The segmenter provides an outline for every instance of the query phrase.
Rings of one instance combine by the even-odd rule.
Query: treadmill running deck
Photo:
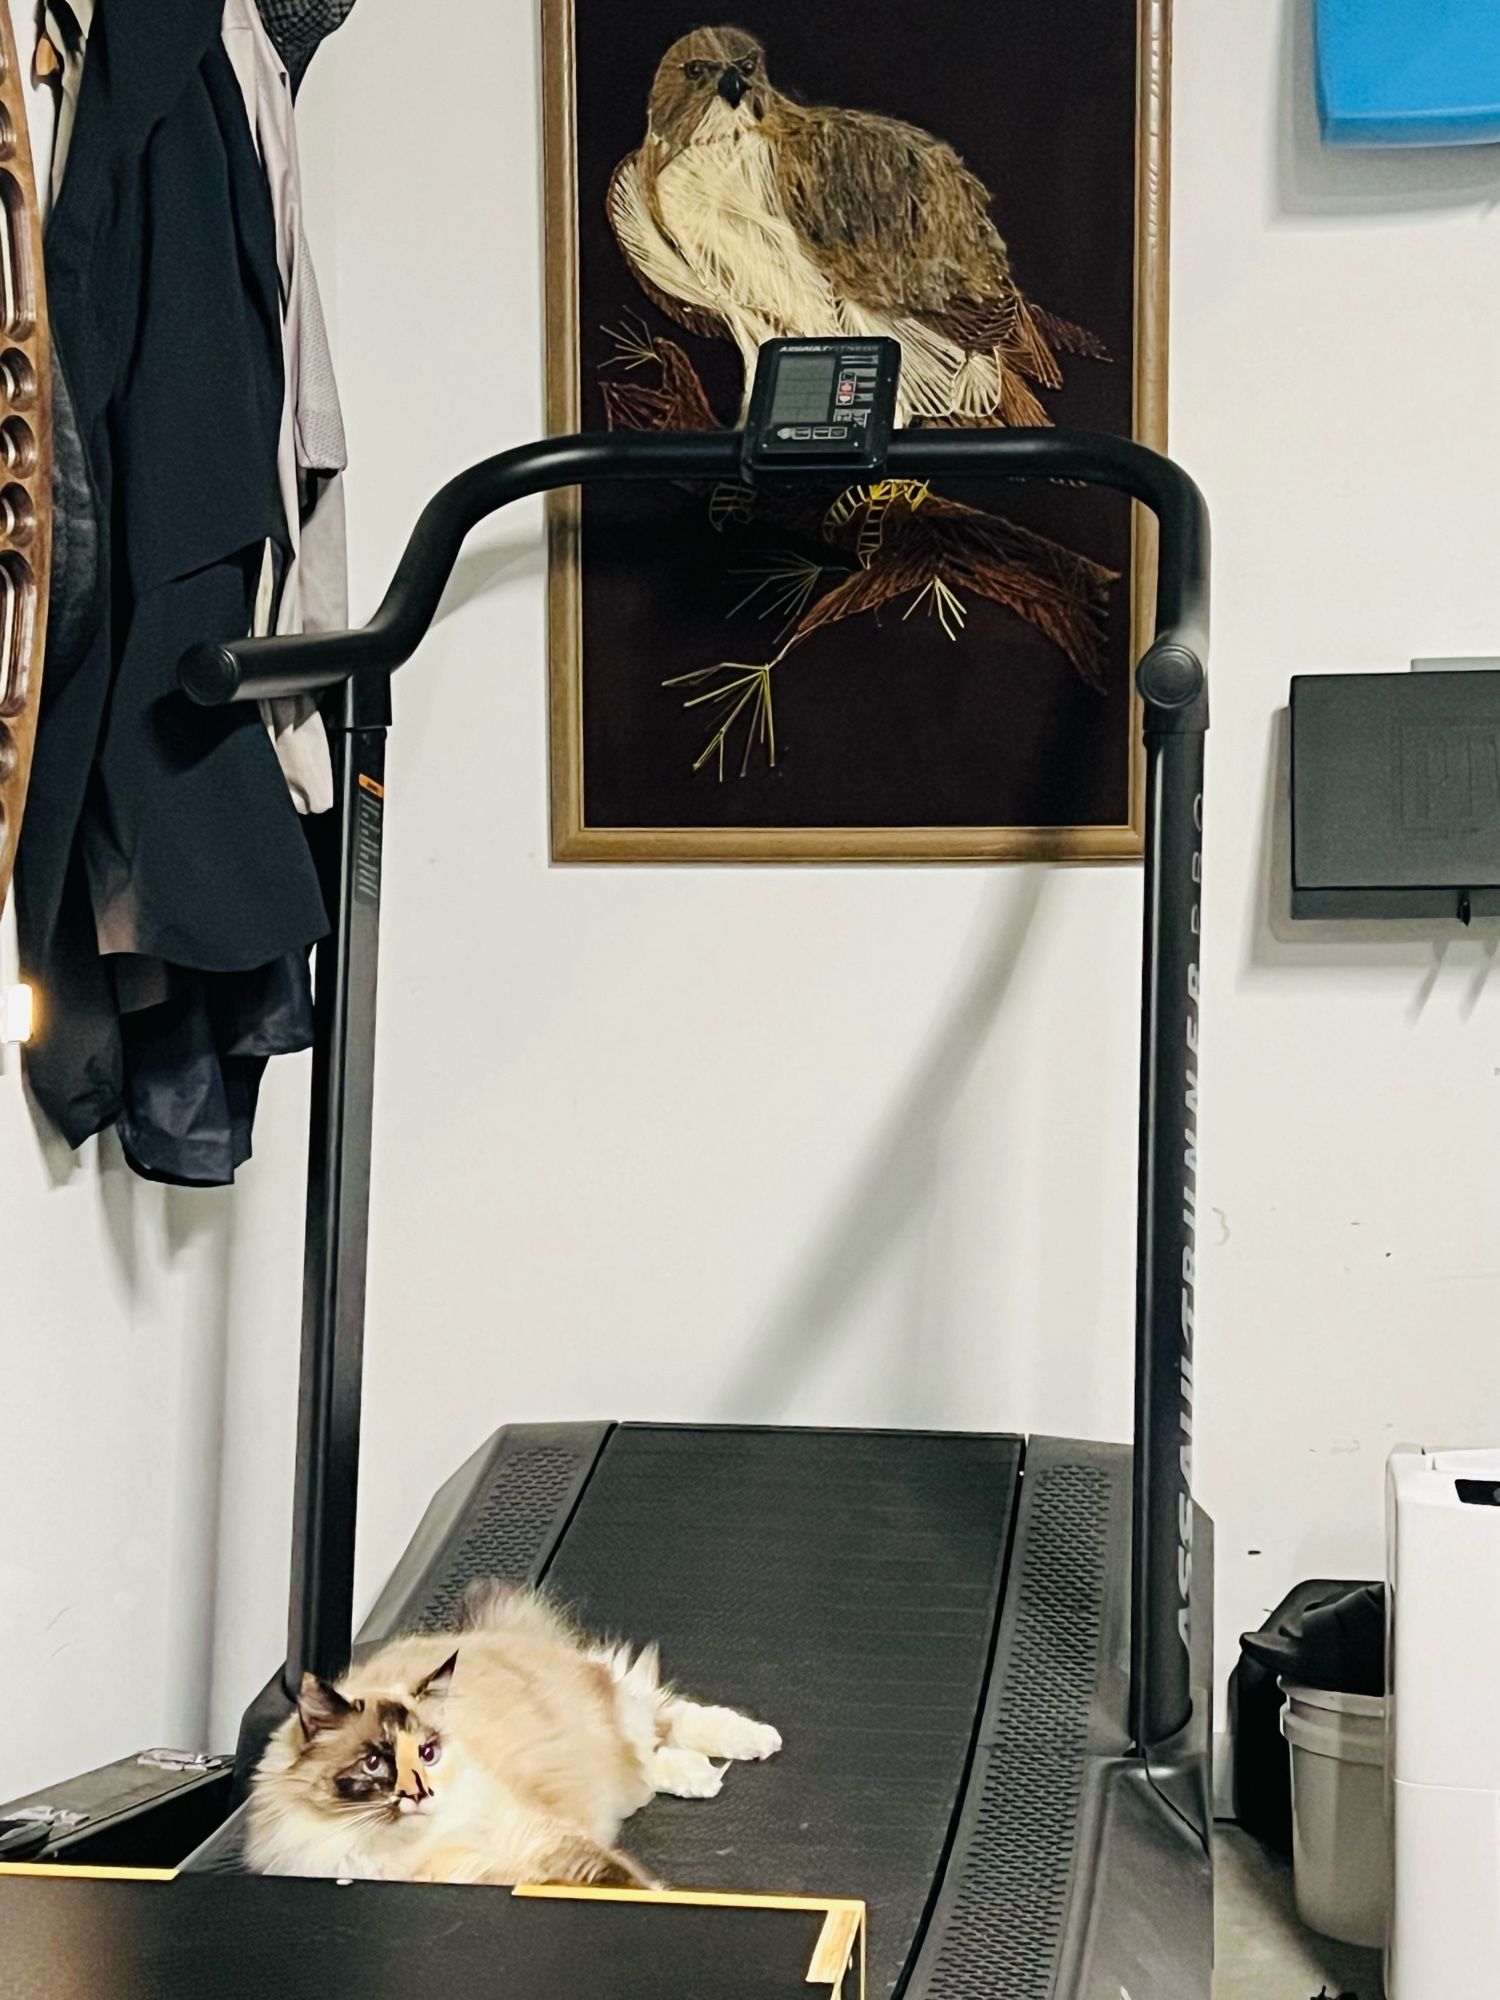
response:
[[[1020,1461],[1019,1441],[1001,1438],[623,1428],[614,1433],[547,1575],[550,1586],[595,1628],[661,1642],[665,1672],[685,1690],[773,1722],[785,1738],[781,1755],[766,1766],[732,1766],[715,1801],[657,1800],[624,1837],[659,1878],[681,1887],[773,1886],[780,1893],[857,1895],[870,1909],[872,1995],[885,1994],[906,1955],[940,1864],[967,1764],[1000,1592]]]
[[[595,1425],[517,1427],[497,1433],[439,1492],[360,1635],[365,1647],[399,1631],[443,1629],[477,1576],[540,1582],[593,1629],[661,1647],[665,1674],[688,1695],[740,1708],[780,1729],[784,1750],[764,1765],[734,1764],[714,1801],[656,1800],[626,1826],[621,1844],[674,1888],[857,1899],[866,1904],[869,2000],[1036,2000],[1121,1989],[1116,1962],[1155,2000],[1205,1993],[1207,1868],[1191,1830],[1159,1802],[1129,1748],[1119,1708],[1128,1631],[1129,1451],[1035,1439],[1028,1450],[1008,1435]],[[240,1763],[252,1766],[282,1700],[275,1684],[246,1719]],[[239,1827],[233,1819],[188,1865],[219,1870],[239,1867]],[[1143,1812],[1144,1835],[1101,1850],[1102,1829]],[[1108,1969],[1089,1940],[1109,1936]]]

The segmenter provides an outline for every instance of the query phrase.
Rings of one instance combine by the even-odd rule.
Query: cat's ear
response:
[[[309,1673],[304,1673],[296,1706],[303,1730],[309,1742],[322,1732],[335,1726],[355,1710],[355,1705],[346,1700],[333,1685]]]
[[[457,1650],[412,1690],[414,1697],[439,1696],[447,1693],[458,1658]]]

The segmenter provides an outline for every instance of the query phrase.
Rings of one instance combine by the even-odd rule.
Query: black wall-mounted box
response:
[[[1500,916],[1500,670],[1297,676],[1291,682],[1291,914],[1296,919]]]

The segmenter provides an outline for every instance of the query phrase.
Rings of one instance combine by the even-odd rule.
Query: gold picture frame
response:
[[[575,487],[549,497],[548,627],[552,858],[564,862],[1096,861],[1140,858],[1144,815],[1144,764],[1138,696],[1129,692],[1128,811],[1118,823],[1105,825],[605,826],[586,822],[584,777],[581,498]],[[1134,437],[1161,451],[1166,445],[1171,0],[1136,0],[1135,234],[1132,397]],[[550,434],[579,431],[579,223],[574,0],[541,0],[546,282],[546,409]],[[1150,642],[1155,575],[1155,523],[1147,511],[1134,505],[1130,533],[1130,638],[1132,663]]]

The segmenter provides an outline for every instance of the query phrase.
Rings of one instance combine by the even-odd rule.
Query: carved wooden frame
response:
[[[23,86],[9,14],[0,8],[0,908],[10,885],[30,774],[45,644],[52,502],[51,364],[42,252],[41,218],[30,148]]]

